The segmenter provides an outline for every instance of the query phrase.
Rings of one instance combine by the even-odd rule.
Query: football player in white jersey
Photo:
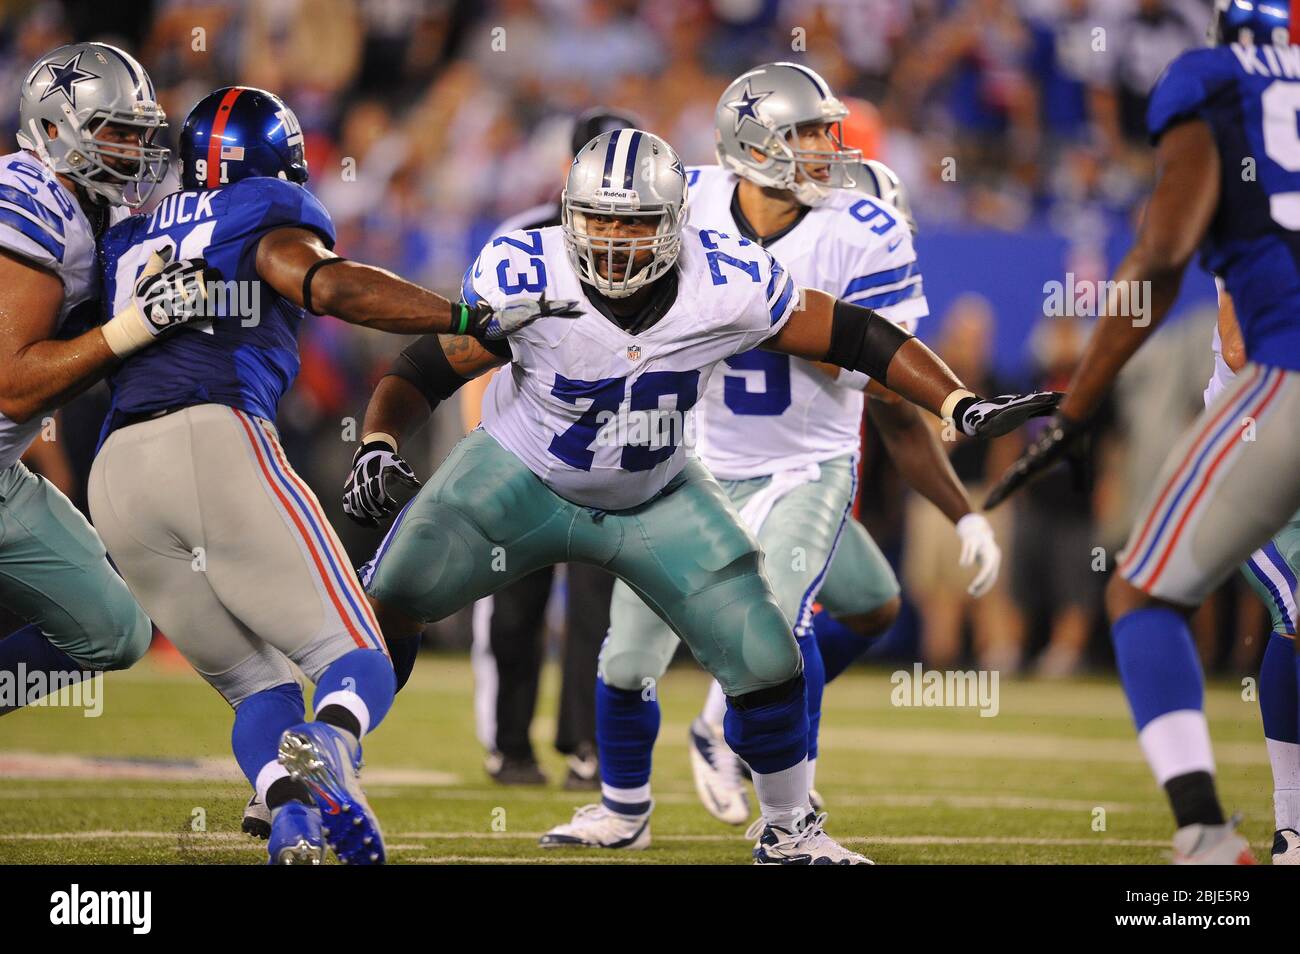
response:
[[[698,453],[760,543],[766,574],[803,654],[809,713],[809,786],[813,789],[825,668],[813,628],[813,605],[835,559],[842,582],[823,601],[847,628],[858,653],[891,624],[899,609],[899,583],[883,554],[852,514],[866,388],[873,418],[904,477],[952,519],[979,572],[972,589],[982,594],[995,581],[1001,556],[987,521],[973,509],[935,434],[912,405],[862,374],[758,348],[725,359],[710,379],[697,410]],[[794,63],[771,63],[749,70],[730,84],[718,101],[715,120],[719,165],[687,169],[692,224],[738,235],[772,252],[801,287],[817,289],[875,310],[911,333],[927,309],[909,225],[897,207],[857,189],[861,156],[841,146],[839,128],[848,112],[815,71]],[[614,586],[610,632],[601,654],[601,678],[614,683],[600,690],[597,733],[600,749],[619,761],[604,780],[604,796],[619,804],[647,804],[659,702],[656,694],[609,691],[658,684],[675,652],[679,639],[624,582]],[[702,713],[689,728],[689,750],[697,792],[706,809],[724,823],[745,824],[751,813],[738,759],[723,740],[726,697],[715,680]],[[542,839],[544,844],[621,845],[621,829],[640,827],[644,818],[615,819],[583,812]],[[836,676],[851,658],[832,661]]]
[[[99,328],[96,237],[131,206],[141,204],[165,172],[168,151],[153,141],[166,119],[148,75],[137,61],[116,47],[101,43],[78,43],[58,48],[38,59],[21,81],[19,151],[0,157],[0,369],[0,603],[30,624],[0,641],[0,677],[19,691],[0,702],[0,715],[93,672],[127,668],[149,648],[152,624],[106,559],[104,544],[71,502],[49,482],[27,470],[19,458],[39,432],[53,423],[45,416],[104,376],[121,358],[152,343],[159,334],[196,316],[204,289],[202,260],[167,262],[155,256],[138,281],[128,307]]]
[[[761,568],[760,550],[711,475],[687,450],[689,416],[717,363],[759,345],[865,372],[975,436],[998,435],[1055,405],[1055,394],[977,398],[918,340],[875,312],[796,285],[772,255],[749,240],[686,226],[686,173],[665,141],[641,130],[618,130],[595,138],[576,157],[563,195],[563,226],[508,234],[491,241],[467,272],[462,292],[470,305],[488,307],[519,294],[576,302],[574,316],[545,316],[513,334],[498,355],[464,338],[427,336],[406,350],[372,395],[344,506],[381,515],[389,510],[387,476],[410,468],[396,455],[402,439],[472,374],[509,361],[511,370],[495,375],[485,397],[483,426],[467,436],[402,512],[363,576],[386,635],[396,640],[539,567],[574,560],[603,566],[633,588],[679,635],[727,693],[726,741],[751,766],[764,823],[753,856],[759,863],[866,863],[831,839],[809,805],[806,762],[808,725],[802,658]]]
[[[1300,512],[1266,545],[1253,553],[1241,568],[1243,577],[1269,611],[1271,630],[1259,670],[1259,703],[1274,785],[1275,831],[1271,854],[1273,864],[1300,865],[1300,708],[1294,643],[1300,618],[1297,608],[1297,579],[1300,575]],[[1219,318],[1213,339],[1214,371],[1203,395],[1207,408],[1230,386],[1245,366],[1247,355],[1230,297],[1220,279],[1216,278],[1219,294]]]

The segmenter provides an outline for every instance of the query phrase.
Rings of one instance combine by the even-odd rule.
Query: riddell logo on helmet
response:
[[[599,202],[607,202],[620,205],[630,205],[634,207],[639,207],[640,197],[638,193],[633,190],[606,188],[598,188],[594,194],[594,199]]]

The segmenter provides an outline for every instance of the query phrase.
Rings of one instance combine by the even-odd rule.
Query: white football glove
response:
[[[497,340],[519,330],[539,318],[551,316],[568,317],[579,317],[582,313],[576,300],[549,300],[543,297],[539,299],[523,298],[513,299],[507,302],[499,309],[494,310],[485,300],[472,306],[461,303],[457,307],[459,311],[453,313],[452,334],[466,334],[481,340]]]
[[[961,543],[961,553],[959,562],[962,567],[977,566],[978,570],[967,591],[972,596],[978,598],[989,592],[997,580],[1001,561],[1001,551],[996,541],[992,527],[982,514],[968,513],[956,523],[955,528]]]
[[[161,334],[195,320],[206,320],[207,285],[220,279],[219,273],[208,268],[204,259],[199,258],[170,261],[175,251],[169,246],[152,254],[136,283],[129,305],[102,326],[102,332],[111,350],[119,357],[124,357],[150,344]]]

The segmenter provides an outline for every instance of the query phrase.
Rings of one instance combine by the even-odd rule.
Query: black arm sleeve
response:
[[[831,341],[825,360],[850,370],[859,371],[884,384],[886,380],[886,371],[895,353],[906,341],[914,336],[893,322],[871,309],[836,300],[833,311]]]
[[[397,356],[387,374],[401,377],[418,389],[428,402],[431,410],[436,408],[440,402],[447,399],[468,381],[453,370],[445,354],[437,333],[431,333],[420,337]]]

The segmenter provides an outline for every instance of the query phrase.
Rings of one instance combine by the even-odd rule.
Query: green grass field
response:
[[[1171,819],[1137,747],[1121,691],[1114,679],[1064,683],[1003,679],[998,716],[982,719],[977,710],[893,707],[888,670],[854,670],[827,688],[818,783],[831,815],[827,830],[880,863],[1160,863],[1168,858]],[[0,863],[262,863],[263,847],[238,831],[247,791],[228,749],[230,714],[223,701],[194,675],[148,662],[105,681],[103,716],[87,719],[79,708],[26,709],[0,719]],[[395,863],[748,863],[750,846],[741,833],[708,817],[695,798],[686,750],[686,727],[704,697],[705,677],[688,665],[673,668],[661,685],[664,721],[655,761],[653,845],[645,852],[542,851],[536,837],[593,796],[561,790],[562,762],[549,747],[550,718],[539,718],[535,727],[538,752],[555,784],[546,789],[499,788],[485,776],[473,734],[469,661],[459,656],[425,656],[383,727],[367,741],[367,786]],[[1209,688],[1207,701],[1225,805],[1246,815],[1244,829],[1265,861],[1272,830],[1271,785],[1256,702],[1243,700],[1241,686],[1222,682]],[[540,713],[553,713],[556,671],[547,667]]]

